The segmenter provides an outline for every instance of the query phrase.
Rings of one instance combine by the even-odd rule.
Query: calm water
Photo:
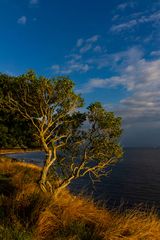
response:
[[[82,191],[86,194],[92,195],[97,200],[101,200],[105,202],[110,206],[119,206],[121,203],[125,206],[132,206],[136,204],[142,203],[150,206],[155,205],[160,209],[160,149],[126,149],[125,152],[124,159],[120,161],[117,165],[112,168],[112,173],[108,177],[104,177],[100,183],[96,183],[93,187],[89,182],[87,177],[74,182],[71,187],[71,191],[78,192]],[[44,153],[37,152],[33,153],[15,154],[9,155],[19,159],[24,159],[28,162],[33,162],[42,166],[44,157]]]

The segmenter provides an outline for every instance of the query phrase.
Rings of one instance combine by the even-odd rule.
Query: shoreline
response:
[[[34,152],[42,151],[44,150],[40,147],[38,148],[25,148],[27,149],[23,148],[25,149],[21,148],[7,148],[9,149],[5,148],[7,149],[4,148],[0,149],[0,155],[2,156],[7,154],[18,153]]]
[[[35,152],[39,152],[43,151],[43,149],[39,147],[40,148],[24,148],[26,149],[20,148],[8,148],[0,149],[0,162],[7,162],[5,161],[9,162],[7,161],[12,162],[17,162],[18,160],[18,159],[8,155],[11,154],[19,154],[24,153]]]

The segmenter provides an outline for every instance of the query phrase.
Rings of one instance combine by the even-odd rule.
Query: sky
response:
[[[122,144],[127,147],[152,147],[160,146],[160,0],[130,0],[126,1],[122,0],[49,0],[0,0],[0,72],[12,75],[20,75],[31,69],[35,70],[38,75],[43,75],[49,78],[59,75],[69,76],[75,83],[75,91],[82,94],[85,100],[85,107],[93,102],[98,101],[102,102],[107,111],[114,111],[116,115],[122,117],[123,129]]]

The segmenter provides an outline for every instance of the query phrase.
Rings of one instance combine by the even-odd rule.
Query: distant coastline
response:
[[[14,153],[23,153],[30,152],[43,151],[42,147],[36,147],[34,148],[0,148],[0,155],[10,154],[11,152],[11,154]],[[131,149],[131,150],[134,149],[132,150],[137,149],[160,149],[160,146],[157,146],[153,147],[123,147],[124,150]]]

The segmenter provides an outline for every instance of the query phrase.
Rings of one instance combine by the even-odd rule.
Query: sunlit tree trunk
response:
[[[47,184],[48,182],[48,186],[50,189],[51,192],[52,190],[51,184],[47,181],[47,177],[49,170],[50,166],[51,166],[53,161],[52,160],[52,150],[48,147],[44,138],[43,132],[41,132],[40,135],[42,144],[46,154],[44,165],[42,169],[40,180],[40,187],[43,192],[47,192],[48,191],[47,188]]]
[[[60,183],[58,187],[54,190],[54,196],[57,197],[62,190],[69,186],[72,181],[75,177],[73,174],[72,176],[65,180]]]
[[[47,191],[46,187],[47,187],[46,185],[47,181],[47,177],[49,169],[52,164],[52,151],[50,150],[48,150],[48,154],[47,152],[46,157],[44,165],[42,169],[42,171],[40,181],[40,188],[43,189],[41,190],[45,192]]]

